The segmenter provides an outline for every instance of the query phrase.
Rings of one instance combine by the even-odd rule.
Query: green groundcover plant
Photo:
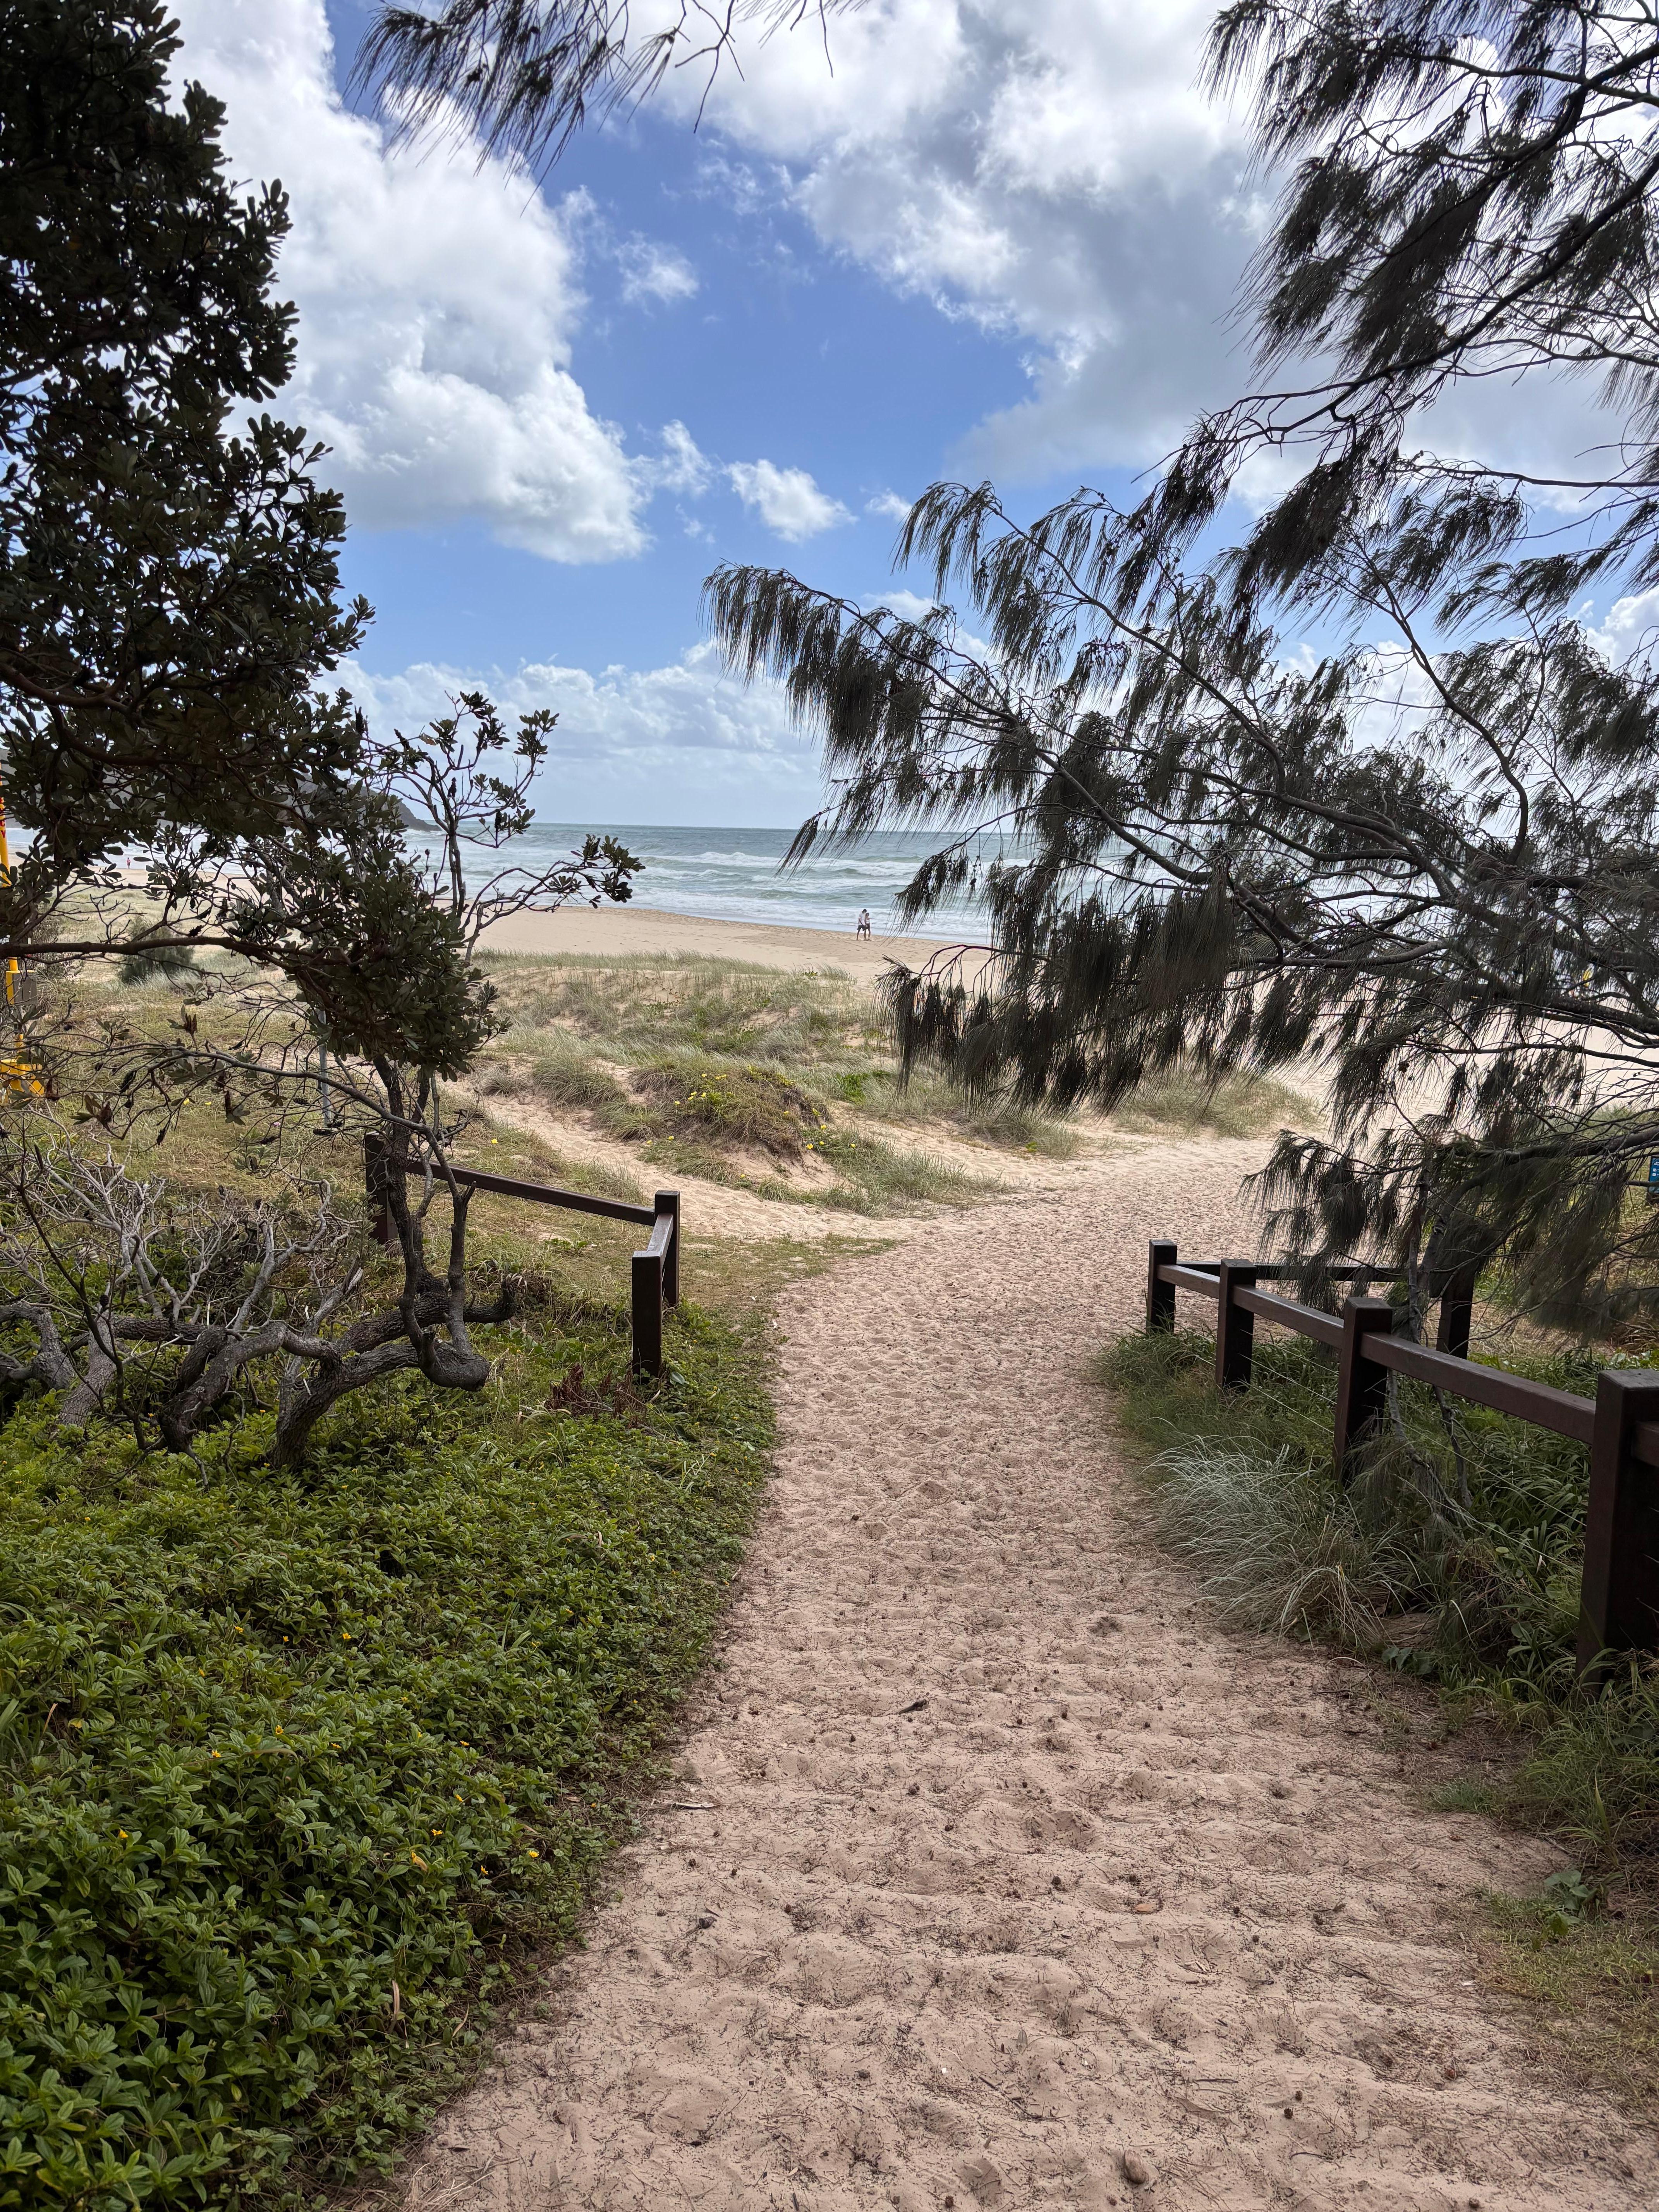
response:
[[[347,1405],[301,1474],[270,1472],[268,1415],[248,1413],[204,1436],[190,1456],[147,1452],[113,1423],[68,1443],[38,1395],[13,1404],[0,1443],[0,2207],[228,2205],[289,2201],[387,2161],[397,2141],[465,2071],[492,1996],[539,1942],[569,1932],[594,1866],[628,1820],[623,1782],[704,1645],[757,1495],[769,1430],[757,1369],[740,1340],[684,1308],[666,1381],[647,1400],[626,1382],[623,1316],[545,1296],[503,1340],[505,1356],[482,1399],[440,1400],[404,1379]],[[560,1389],[576,1370],[600,1389]]]

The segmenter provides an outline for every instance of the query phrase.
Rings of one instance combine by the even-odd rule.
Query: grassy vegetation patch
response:
[[[627,1092],[616,1074],[580,1043],[556,1031],[514,1029],[497,1041],[477,1086],[484,1097],[530,1097],[558,1112],[599,1112],[626,1103]]]
[[[997,1184],[929,1153],[896,1147],[846,1130],[832,1130],[816,1141],[813,1150],[836,1174],[837,1180],[823,1185],[793,1184],[773,1179],[758,1179],[753,1185],[763,1196],[876,1217],[902,1212],[931,1204],[968,1204],[997,1188]]]
[[[874,1001],[852,978],[838,972],[787,972],[700,956],[557,956],[536,958],[497,956],[488,959],[489,973],[515,1023],[537,1029],[563,1028],[626,1064],[641,1063],[662,1054],[684,1050],[799,1066],[837,1062],[881,1044]]]
[[[1002,1098],[971,1098],[935,1075],[916,1072],[902,1085],[893,1067],[875,1066],[845,1071],[837,1080],[835,1095],[884,1121],[899,1125],[945,1122],[953,1124],[963,1136],[1012,1151],[1023,1151],[1049,1158],[1073,1158],[1080,1145],[1078,1132],[1071,1123]]]
[[[1290,1087],[1270,1078],[1246,1074],[1211,1080],[1191,1072],[1180,1070],[1144,1080],[1113,1112],[1115,1125],[1138,1133],[1164,1130],[1184,1134],[1210,1133],[1241,1139],[1269,1133],[1284,1126],[1307,1127],[1318,1120],[1317,1110],[1310,1101]]]
[[[498,1376],[482,1398],[437,1398],[416,1381],[347,1401],[302,1478],[274,1477],[262,1464],[269,1417],[232,1421],[184,1459],[144,1452],[113,1425],[66,1445],[36,1400],[18,1404],[0,1434],[0,2204],[111,2208],[271,2199],[376,2166],[467,2068],[490,1996],[532,1947],[570,1930],[593,1867],[626,1820],[625,1779],[704,1647],[757,1498],[769,1431],[757,1354],[722,1323],[687,1310],[671,1330],[669,1379],[643,1396],[627,1384],[624,1310],[552,1291],[501,1335]]]
[[[1511,1738],[1516,1757],[1494,1776],[1441,1784],[1431,1800],[1443,1810],[1490,1813],[1553,1836],[1577,1862],[1543,1899],[1494,1901],[1496,1942],[1508,1985],[1565,2010],[1613,2053],[1602,2072],[1659,2092],[1659,2041],[1651,2021],[1653,1972],[1659,1955],[1659,1662],[1632,1660],[1592,1693],[1575,1685],[1573,1659],[1588,1478],[1587,1453],[1563,1439],[1480,1407],[1440,1406],[1419,1385],[1396,1392],[1392,1427],[1346,1489],[1331,1463],[1335,1366],[1328,1352],[1303,1340],[1258,1340],[1250,1389],[1223,1395],[1214,1388],[1212,1339],[1187,1334],[1123,1338],[1102,1362],[1139,1464],[1161,1540],[1194,1567],[1207,1594],[1238,1624],[1335,1643],[1441,1688],[1451,1729],[1464,1717],[1497,1720]],[[1601,1359],[1585,1351],[1509,1363],[1542,1381],[1587,1395]]]
[[[1332,1638],[1356,1650],[1393,1649],[1401,1667],[1428,1680],[1504,1681],[1516,1697],[1561,1690],[1571,1674],[1588,1474],[1587,1453],[1566,1440],[1477,1407],[1441,1407],[1425,1388],[1406,1383],[1394,1395],[1395,1425],[1348,1488],[1338,1482],[1331,1459],[1335,1368],[1331,1354],[1305,1340],[1271,1336],[1258,1341],[1250,1389],[1222,1395],[1214,1389],[1212,1339],[1184,1334],[1124,1338],[1109,1354],[1103,1373],[1118,1394],[1123,1424],[1150,1450],[1145,1474],[1166,1540],[1192,1559],[1231,1615],[1243,1622]],[[1522,1370],[1575,1393],[1587,1391],[1597,1363],[1588,1354],[1562,1354],[1527,1362]]]
[[[663,1060],[641,1070],[637,1079],[641,1097],[655,1109],[656,1125],[665,1133],[702,1139],[720,1146],[763,1151],[781,1160],[797,1160],[830,1127],[822,1111],[808,1092],[775,1067],[689,1054]]]
[[[1614,1917],[1600,1910],[1565,1913],[1552,1896],[1524,1899],[1494,1895],[1486,1899],[1492,1933],[1482,1947],[1486,1971],[1498,1985],[1532,2005],[1568,2069],[1581,2077],[1608,2082],[1635,2100],[1650,2102],[1659,2084],[1659,1925],[1651,1918]]]
[[[895,1124],[942,1123],[982,1143],[1061,1158],[1077,1149],[1076,1131],[1057,1117],[1000,1101],[969,1099],[958,1089],[925,1073],[901,1086],[874,995],[839,971],[787,973],[706,957],[560,957],[494,959],[489,967],[514,1025],[491,1049],[483,1082],[593,1113],[599,1126],[624,1138],[682,1140],[709,1150],[751,1148],[791,1161],[812,1147],[845,1108]],[[884,1170],[880,1176],[853,1176],[866,1204],[883,1182],[905,1180]],[[547,1076],[534,1076],[539,1038],[562,1095],[557,1102]],[[945,1177],[939,1184],[957,1196],[973,1179]],[[585,1095],[582,1063],[596,1069],[593,1096]],[[617,1068],[632,1072],[632,1096],[619,1089]],[[927,1181],[913,1165],[911,1183]]]

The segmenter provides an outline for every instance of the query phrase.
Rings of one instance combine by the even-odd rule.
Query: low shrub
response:
[[[1272,1079],[1249,1073],[1211,1079],[1193,1072],[1178,1070],[1143,1080],[1112,1113],[1115,1124],[1129,1131],[1172,1130],[1188,1134],[1207,1132],[1228,1137],[1249,1137],[1272,1133],[1282,1126],[1308,1127],[1320,1118],[1314,1103],[1288,1086]]]
[[[193,974],[196,957],[193,949],[186,945],[132,951],[121,957],[116,970],[120,985],[131,988],[180,981]]]
[[[799,1160],[808,1143],[829,1126],[820,1107],[806,1091],[774,1068],[687,1054],[659,1061],[640,1072],[636,1083],[657,1131],[721,1146],[765,1151],[781,1160]]]
[[[391,1384],[346,1403],[300,1477],[268,1472],[269,1416],[227,1423],[186,1458],[146,1453],[112,1425],[66,1446],[37,1398],[15,1407],[0,1445],[0,2206],[147,2207],[276,2202],[377,2166],[467,2068],[490,1996],[532,1947],[570,1931],[593,1868],[626,1820],[625,1779],[703,1648],[757,1499],[769,1430],[754,1358],[725,1328],[684,1307],[672,1334],[669,1379],[645,1396],[624,1385],[624,1314],[564,1298],[511,1330],[495,1382],[465,1402]]]

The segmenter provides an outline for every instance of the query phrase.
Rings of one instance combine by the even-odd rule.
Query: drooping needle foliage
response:
[[[392,120],[406,130],[429,125],[473,131],[496,149],[538,165],[553,163],[583,126],[645,100],[660,89],[670,73],[690,69],[705,94],[723,66],[733,59],[742,31],[756,26],[757,37],[811,23],[823,32],[831,16],[863,6],[866,0],[678,0],[635,13],[629,0],[447,0],[433,9],[382,0],[358,58],[356,82],[378,92]]]
[[[779,571],[726,567],[708,585],[714,633],[739,671],[781,678],[801,720],[820,734],[836,795],[794,848],[918,822],[960,833],[910,884],[902,911],[915,921],[972,884],[984,896],[998,959],[941,957],[892,987],[902,1048],[1035,1101],[1111,1103],[1158,1069],[1275,1068],[1312,1053],[1328,1063],[1334,1111],[1328,1139],[1283,1138],[1264,1185],[1279,1240],[1314,1263],[1358,1251],[1401,1259],[1426,1296],[1449,1267],[1498,1261],[1533,1310],[1591,1319],[1659,1305],[1659,1218],[1630,1197],[1659,1140],[1659,681],[1647,648],[1613,652],[1592,613],[1621,592],[1627,631],[1659,572],[1654,219],[1659,167],[1659,16],[1649,7],[1400,0],[1315,7],[1249,0],[1218,16],[1208,47],[1212,84],[1249,100],[1279,205],[1246,289],[1265,385],[1198,424],[1132,511],[1085,489],[1032,523],[1010,514],[990,487],[933,486],[912,509],[896,558],[927,568],[940,603],[922,620],[835,598]],[[1576,376],[1606,411],[1595,450],[1531,477],[1506,465],[1481,396],[1498,376],[1546,408]],[[1451,455],[1433,444],[1451,398],[1460,408]]]

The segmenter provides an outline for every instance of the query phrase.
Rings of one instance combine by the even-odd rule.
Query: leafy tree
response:
[[[283,1355],[277,1458],[296,1459],[316,1417],[347,1391],[404,1366],[444,1387],[479,1388],[490,1372],[467,1327],[505,1310],[468,1300],[465,1199],[447,1164],[459,1117],[441,1097],[496,1025],[494,990],[474,956],[483,927],[524,907],[628,896],[635,859],[608,838],[550,863],[471,880],[477,856],[524,832],[553,716],[529,714],[510,736],[488,701],[470,694],[420,736],[375,744],[347,696],[323,681],[362,639],[368,608],[340,604],[341,501],[313,477],[322,448],[258,409],[289,376],[295,312],[270,295],[288,213],[278,184],[238,199],[219,143],[223,109],[195,83],[167,98],[177,32],[157,0],[0,0],[0,735],[9,811],[31,835],[0,890],[0,956],[35,959],[50,984],[21,1048],[46,1101],[80,1093],[82,1121],[118,1138],[139,1114],[216,1091],[233,1120],[255,1108],[278,1123],[305,1099],[326,1045],[343,1132],[374,1133],[422,1180],[414,1205],[399,1175],[389,1199],[403,1279],[388,1311],[352,1317],[363,1267],[331,1206],[297,1225],[208,1206],[186,1237],[166,1188],[81,1156],[38,1111],[0,1144],[7,1316],[40,1340],[27,1370],[67,1389],[64,1418],[87,1419],[118,1377],[128,1342],[178,1363],[163,1430],[183,1444],[252,1361]],[[132,982],[169,969],[183,991],[172,1021],[131,1019],[73,985],[76,963],[103,954]],[[425,1224],[441,1196],[451,1206],[444,1273],[428,1265]],[[117,861],[136,845],[146,863],[142,920]],[[435,833],[437,858],[410,850],[409,824]]]
[[[341,500],[313,477],[322,448],[254,408],[280,389],[292,368],[294,308],[270,297],[276,253],[289,223],[280,184],[237,199],[219,142],[223,107],[193,82],[170,105],[166,76],[179,41],[160,0],[0,0],[0,726],[8,811],[30,836],[0,894],[0,957],[116,952],[129,958],[217,947],[270,966],[298,990],[338,1047],[453,1074],[485,1033],[490,1012],[453,899],[434,901],[389,786],[413,769],[422,740],[377,750],[348,696],[323,680],[361,641],[370,610],[340,597]],[[615,889],[628,874],[595,850],[520,884],[526,902]],[[154,914],[136,942],[114,860],[135,846],[146,854]],[[546,716],[526,721],[516,746],[526,773],[545,756]],[[429,767],[439,782],[459,764],[446,753],[453,722],[433,733]],[[509,803],[519,830],[530,820],[522,779]],[[507,742],[484,702],[490,750]]]
[[[329,794],[345,827],[362,733],[345,699],[319,697],[316,682],[360,642],[368,609],[338,604],[342,502],[311,477],[319,449],[258,408],[289,375],[294,311],[268,295],[289,215],[279,185],[239,201],[223,167],[221,105],[194,83],[170,106],[165,75],[179,43],[159,0],[0,0],[0,724],[9,812],[33,835],[0,909],[7,952],[29,952],[33,924],[122,849],[187,826],[219,850],[234,837],[277,830],[300,797]]]
[[[1533,1310],[1601,1319],[1658,1307],[1659,1217],[1629,1190],[1659,1145],[1659,682],[1648,648],[1611,658],[1588,628],[1585,593],[1644,591],[1659,580],[1659,329],[1653,319],[1659,46],[1651,11],[1533,0],[1364,0],[1364,5],[1243,0],[1218,16],[1208,47],[1211,84],[1248,95],[1280,198],[1247,289],[1270,383],[1200,423],[1132,511],[1085,490],[1032,523],[1011,516],[990,487],[934,486],[910,514],[896,559],[928,564],[940,603],[921,622],[835,599],[783,573],[730,567],[709,580],[714,631],[741,670],[781,676],[802,720],[821,732],[836,793],[793,850],[902,823],[953,832],[902,902],[913,921],[972,886],[986,898],[996,957],[956,950],[891,986],[902,1049],[1032,1101],[1113,1103],[1150,1072],[1327,1063],[1334,1101],[1330,1138],[1283,1137],[1263,1185],[1279,1238],[1310,1266],[1383,1253],[1409,1270],[1416,1318],[1451,1267],[1498,1261]],[[1551,477],[1433,450],[1437,403],[1474,404],[1495,376],[1543,393],[1564,375],[1594,380],[1611,435],[1577,470]],[[1235,544],[1215,550],[1245,470],[1287,485]]]
[[[49,1101],[0,1139],[0,1322],[35,1340],[27,1358],[0,1356],[0,1382],[38,1380],[59,1391],[58,1420],[76,1427],[121,1404],[140,1425],[147,1405],[166,1443],[181,1450],[264,1370],[278,1368],[273,1466],[300,1464],[317,1421],[348,1395],[405,1370],[442,1389],[481,1389],[493,1370],[471,1332],[512,1316],[513,1285],[476,1297],[468,1267],[471,1190],[453,1172],[453,1150],[471,1116],[441,1079],[461,1073],[497,1024],[493,986],[472,958],[485,928],[530,907],[544,912],[574,897],[628,899],[636,861],[615,839],[590,835],[578,850],[540,867],[487,860],[530,825],[529,787],[546,756],[551,714],[531,713],[510,736],[489,699],[466,693],[426,732],[368,747],[363,767],[381,816],[399,823],[397,846],[318,847],[298,821],[268,851],[239,843],[222,884],[210,886],[233,943],[283,942],[286,970],[174,969],[185,993],[170,1026],[109,1017],[107,998],[60,1006],[43,1067],[56,1091],[82,1091],[78,1138]],[[361,1191],[367,1139],[395,1271],[392,1282],[370,1269],[362,1209],[341,1203],[329,1180],[289,1181],[258,1206],[173,1190],[156,1175],[134,1173],[115,1143],[158,1106],[165,1119],[191,1097],[217,1092],[230,1120],[258,1120],[264,1146],[309,1111],[322,1073],[319,1047],[330,1049],[328,1129],[343,1148],[348,1187]],[[355,994],[337,981],[386,911],[386,941],[408,949],[415,921],[428,929],[432,960],[403,975],[370,945]],[[165,916],[141,932],[121,964],[144,982],[172,927]],[[434,841],[425,853],[408,854],[401,824]]]

